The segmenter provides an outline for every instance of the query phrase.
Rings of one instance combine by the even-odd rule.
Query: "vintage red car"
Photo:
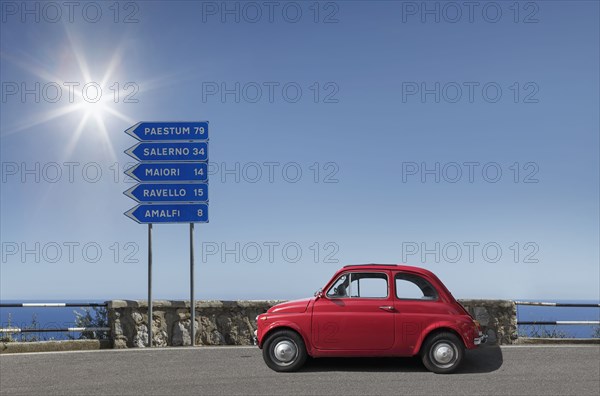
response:
[[[313,298],[286,302],[272,307],[265,313],[257,316],[257,342],[267,365],[275,371],[293,371],[299,369],[309,357],[350,357],[421,356],[424,365],[430,370],[437,373],[450,373],[459,366],[464,355],[464,348],[473,349],[485,340],[478,323],[455,299],[437,276],[425,269],[410,266],[367,264],[346,266],[336,273],[323,289],[319,290]]]

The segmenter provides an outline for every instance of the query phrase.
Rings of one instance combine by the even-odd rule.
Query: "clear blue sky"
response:
[[[216,299],[294,298],[310,295],[342,265],[353,263],[402,263],[426,267],[437,273],[458,298],[598,299],[600,291],[599,248],[599,2],[593,1],[484,2],[472,10],[429,1],[425,10],[420,2],[281,2],[271,10],[260,3],[212,2],[152,2],[82,4],[73,10],[50,8],[41,3],[1,2],[1,236],[0,299],[80,299],[146,298],[146,229],[122,214],[136,204],[122,192],[133,185],[121,173],[131,160],[123,152],[136,142],[123,131],[138,121],[210,120],[210,223],[196,225],[196,297]],[[154,297],[187,299],[189,277],[188,226],[163,225],[154,227]],[[96,84],[102,88],[100,100],[94,104]]]

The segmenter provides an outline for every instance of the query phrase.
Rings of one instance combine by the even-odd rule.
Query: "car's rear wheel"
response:
[[[263,349],[263,358],[266,364],[272,369],[279,372],[288,372],[296,370],[303,366],[307,358],[307,354],[304,342],[301,336],[296,332],[289,330],[280,330],[270,335],[265,342]]]
[[[433,372],[443,374],[452,372],[456,370],[462,361],[464,354],[464,346],[461,340],[455,334],[448,332],[440,332],[428,338],[425,343],[422,350],[422,360],[427,369]]]

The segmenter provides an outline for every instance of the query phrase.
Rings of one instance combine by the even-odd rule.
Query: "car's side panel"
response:
[[[308,354],[312,357],[318,358],[323,357],[396,357],[401,356],[391,349],[385,350],[330,350],[314,349]]]

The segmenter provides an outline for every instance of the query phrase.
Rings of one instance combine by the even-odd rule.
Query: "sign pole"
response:
[[[194,229],[194,223],[190,223],[190,299],[191,321],[191,326],[190,324],[191,332],[191,346],[195,346],[195,308],[194,285],[194,245],[193,241]]]
[[[148,307],[147,330],[148,338],[147,347],[153,348],[152,254],[152,224],[190,223],[190,293],[191,345],[195,346],[196,331],[195,326],[194,271],[194,223],[208,223],[208,163],[209,125],[208,121],[168,121],[164,122],[138,122],[124,132],[139,141],[124,152],[139,162],[124,173],[139,183],[123,193],[138,202],[138,205],[123,214],[140,224],[148,224]]]
[[[152,347],[152,342],[153,338],[152,327],[153,308],[152,297],[152,225],[150,222],[148,225],[148,321],[148,347]]]

